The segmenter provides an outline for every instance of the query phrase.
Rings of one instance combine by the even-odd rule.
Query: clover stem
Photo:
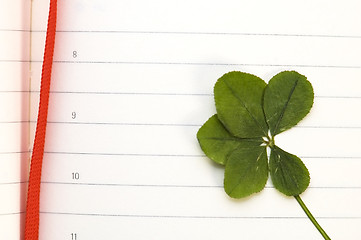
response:
[[[331,240],[331,239],[318,223],[309,210],[302,200],[299,195],[293,197],[297,200],[297,201],[310,220],[320,233],[323,237],[326,240]]]

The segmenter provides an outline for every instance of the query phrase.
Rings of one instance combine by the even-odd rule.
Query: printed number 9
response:
[[[72,119],[75,119],[77,115],[76,112],[72,112]]]

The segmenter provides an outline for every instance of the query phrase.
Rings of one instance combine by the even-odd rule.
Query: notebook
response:
[[[215,112],[213,93],[214,82],[226,72],[237,71],[252,73],[267,81],[280,71],[295,70],[307,77],[314,87],[315,95],[314,105],[309,115],[294,128],[277,136],[276,141],[282,148],[300,157],[308,168],[311,176],[310,186],[301,196],[318,221],[332,239],[360,240],[361,210],[361,149],[359,144],[361,132],[361,3],[356,0],[330,1],[242,0],[207,1],[203,0],[158,0],[154,1],[134,0],[64,0],[58,2],[58,20],[41,190],[40,217],[40,239],[64,240],[101,239],[278,239],[323,239],[294,200],[279,193],[269,181],[263,191],[241,200],[230,199],[223,189],[224,169],[207,158],[201,150],[196,138],[197,129]],[[40,76],[48,10],[48,0],[5,0],[0,2],[0,233],[0,239],[22,239],[29,160],[34,137],[40,85]]]

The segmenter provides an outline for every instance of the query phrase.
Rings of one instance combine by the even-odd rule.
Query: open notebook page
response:
[[[0,239],[20,239],[20,234],[22,231],[21,219],[23,215],[26,190],[26,183],[29,154],[29,110],[29,70],[30,66],[29,62],[30,46],[30,1],[10,0],[0,1]]]
[[[295,70],[307,76],[314,86],[316,98],[312,111],[297,127],[277,136],[276,143],[284,149],[301,157],[311,173],[311,185],[301,197],[332,239],[359,239],[361,219],[361,150],[358,143],[361,132],[361,20],[359,1],[238,1],[234,0],[218,1],[193,0],[173,1],[63,0],[58,3],[59,11],[46,147],[41,198],[40,239],[274,239],[322,239],[293,198],[285,197],[275,190],[270,181],[262,192],[241,200],[230,199],[222,189],[224,169],[205,157],[196,140],[196,131],[215,111],[212,93],[215,81],[226,72],[236,70],[254,73],[267,81],[275,74],[284,70]],[[33,45],[44,42],[47,5],[42,1],[35,1],[34,6]],[[40,47],[32,53],[35,69],[40,77],[42,52]],[[36,107],[39,85],[33,81],[33,104],[32,121],[36,116]]]

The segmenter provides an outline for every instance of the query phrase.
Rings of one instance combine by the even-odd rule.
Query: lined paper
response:
[[[30,37],[30,1],[11,0],[0,2],[0,111],[0,204],[0,239],[22,239],[23,223],[22,218],[25,208],[27,168],[29,153],[29,71]]]
[[[357,239],[361,237],[358,227],[361,223],[361,175],[361,152],[358,142],[361,132],[361,115],[358,110],[361,105],[361,17],[358,10],[361,6],[358,1],[305,1],[298,3],[286,1],[166,1],[64,0],[59,3],[59,15],[42,184],[40,239],[240,239],[317,239],[321,238],[294,199],[283,196],[275,190],[270,181],[262,192],[242,200],[231,200],[223,191],[223,169],[205,157],[196,140],[196,131],[215,111],[212,92],[215,81],[226,72],[236,70],[253,73],[267,81],[278,72],[285,70],[295,70],[307,76],[315,89],[315,104],[310,114],[295,128],[277,136],[276,144],[302,158],[311,173],[311,185],[302,197],[319,222],[333,239]],[[38,17],[33,23],[33,74],[40,77],[42,51],[40,47],[45,38],[46,5],[38,0],[33,9]],[[31,88],[32,98],[31,121],[35,124],[39,82],[33,80]]]

